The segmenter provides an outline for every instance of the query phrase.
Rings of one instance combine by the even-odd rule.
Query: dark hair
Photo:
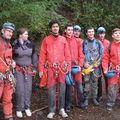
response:
[[[112,30],[112,34],[117,31],[120,31],[120,28],[116,28]]]
[[[21,27],[23,28],[19,28],[17,32],[17,37],[18,39],[20,34],[21,36],[26,30],[28,33],[28,30],[29,29],[25,28]]]
[[[90,26],[88,26],[87,28],[86,26],[85,33],[86,34],[89,29],[94,29],[94,27]]]
[[[65,25],[65,29],[67,29],[67,27],[74,27],[73,23],[69,22]]]
[[[49,23],[49,27],[51,28],[53,24],[57,24],[60,25],[58,21],[59,20],[51,20]]]

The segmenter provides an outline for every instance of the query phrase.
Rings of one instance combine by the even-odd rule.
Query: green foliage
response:
[[[119,4],[120,6],[120,1],[118,0],[99,0],[101,1],[95,0],[88,0],[90,1],[84,0],[35,0],[0,0],[0,25],[7,21],[15,23],[17,29],[20,27],[27,27],[30,31],[30,35],[32,38],[41,40],[45,35],[49,33],[48,22],[52,19],[58,19],[62,24],[62,29],[64,28],[64,24],[69,20],[75,23],[80,25],[83,29],[88,25],[92,26],[97,27],[101,25],[105,26],[107,29],[111,31],[114,27],[119,27],[120,21],[120,9]]]
[[[113,29],[115,27],[119,27],[120,21],[120,9],[119,4],[120,6],[120,1],[118,0],[99,0],[101,1],[95,0],[88,0],[90,1],[84,0],[64,0],[64,2],[62,6],[61,7],[66,9],[66,13],[71,15],[70,20],[76,22],[74,23],[80,24],[84,29],[87,26],[92,26],[97,27],[101,25],[105,26],[109,30]],[[72,15],[71,13],[72,10]],[[68,10],[69,8],[69,12]]]
[[[55,11],[56,4],[57,4],[55,0],[54,1],[46,0],[1,0],[0,3],[0,17],[1,21],[0,22],[1,26],[4,22],[8,21],[13,22],[16,26],[17,28],[22,27],[27,27],[30,31],[30,33],[33,39],[34,38],[39,39],[46,35],[48,32],[48,23],[51,19],[55,19],[56,18],[62,20],[63,18],[62,16],[57,14]]]

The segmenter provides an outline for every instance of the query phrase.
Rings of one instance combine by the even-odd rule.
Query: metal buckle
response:
[[[0,79],[2,79],[2,80],[7,78],[5,74],[2,74],[0,71]]]
[[[120,71],[120,64],[116,65],[116,70],[119,71]]]
[[[57,69],[59,65],[58,63],[53,63],[53,68]]]

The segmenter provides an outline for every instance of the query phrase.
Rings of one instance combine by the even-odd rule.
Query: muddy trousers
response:
[[[113,84],[113,85],[108,86],[108,95],[107,102],[107,106],[111,106],[110,107],[114,106],[116,99],[118,86],[117,84]]]
[[[12,88],[10,83],[8,82],[9,83],[4,83],[1,79],[0,82],[0,99],[2,99],[3,111],[5,118],[11,118],[12,116],[12,100],[13,88]]]
[[[103,77],[99,77],[98,80],[98,92],[97,96],[98,98],[102,97],[103,91],[102,78]],[[108,92],[107,93],[108,90],[108,80],[106,76],[104,74],[105,85],[105,89],[106,95]]]
[[[32,90],[32,76],[28,74],[27,76],[26,74],[26,77],[21,73],[17,71],[16,72],[16,110],[19,111],[24,111],[25,109],[29,109],[30,107],[30,101]]]
[[[97,99],[98,89],[98,77],[97,77],[92,73],[88,74],[90,75],[85,75],[84,78],[83,86],[85,86],[83,88],[85,101],[86,99],[87,101],[90,93],[90,89],[91,91],[92,99]]]
[[[103,93],[102,86],[102,77],[99,77],[98,80],[98,92],[97,96],[98,98],[102,97],[102,91]]]
[[[75,81],[75,87],[77,93],[77,96],[74,97],[77,97],[77,101],[75,102],[79,102],[77,103],[80,108],[81,106],[81,105],[84,99],[83,94],[83,87],[81,82]],[[72,86],[66,85],[66,89],[65,102],[65,107],[68,108],[66,107],[71,107],[72,103],[72,87],[74,87],[74,86]]]
[[[65,104],[65,84],[61,83],[56,83],[58,84],[53,86],[49,88],[48,89],[48,108],[49,114],[51,112],[55,112],[56,108],[58,104],[56,103],[59,103],[59,107],[58,105],[59,109],[60,109],[64,108]]]

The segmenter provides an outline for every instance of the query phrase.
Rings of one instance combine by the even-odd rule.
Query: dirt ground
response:
[[[60,116],[59,115],[57,111],[55,117],[53,120],[120,120],[120,103],[118,100],[116,103],[115,107],[114,107],[112,112],[108,112],[106,109],[106,98],[105,95],[100,104],[100,106],[94,107],[90,100],[89,104],[90,104],[88,108],[88,110],[84,110],[80,109],[74,105],[72,110],[69,114],[68,112],[69,117],[65,119],[64,119]],[[47,118],[46,117],[48,112],[47,107],[47,93],[45,89],[39,89],[38,87],[34,87],[31,101],[31,108],[33,115],[32,113],[32,117],[27,117],[24,113],[24,117],[22,119],[18,119],[15,115],[15,105],[14,108],[14,114],[15,120],[47,120]],[[2,106],[0,103],[0,120],[3,120]],[[13,99],[13,103],[15,104],[15,99]]]

